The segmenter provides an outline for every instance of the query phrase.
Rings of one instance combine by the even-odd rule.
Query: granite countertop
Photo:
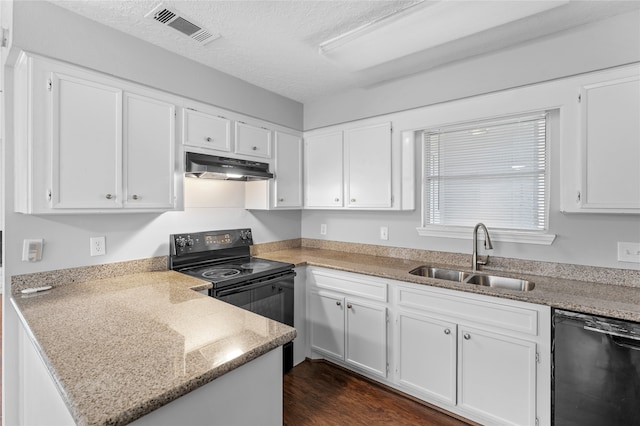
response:
[[[296,264],[297,266],[310,265],[398,280],[423,285],[452,289],[544,305],[574,311],[640,322],[640,287],[624,285],[604,284],[594,282],[537,275],[523,274],[515,274],[511,272],[486,270],[482,272],[527,279],[535,283],[535,288],[527,292],[494,288],[411,275],[408,271],[426,263],[437,266],[452,267],[452,265],[438,265],[432,262],[361,254],[347,253],[340,251],[303,247],[260,253],[259,257]],[[465,268],[453,267],[470,271],[469,267]]]
[[[27,295],[14,293],[12,301],[56,382],[75,421],[81,425],[126,424],[250,361],[294,339],[296,335],[295,329],[193,291],[209,288],[212,284],[172,271],[161,271],[125,275],[57,286],[48,291]]]

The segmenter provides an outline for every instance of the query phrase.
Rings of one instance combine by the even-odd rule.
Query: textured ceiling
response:
[[[352,73],[330,62],[318,53],[318,45],[322,42],[418,2],[411,0],[381,1],[315,1],[307,0],[285,1],[221,1],[199,0],[164,1],[163,5],[176,10],[195,23],[222,36],[208,44],[202,45],[179,32],[144,16],[158,4],[160,0],[63,0],[49,0],[54,4],[259,86],[295,100],[306,102],[321,96],[404,76],[468,57],[492,51],[634,9],[640,7],[639,1],[576,1],[549,12],[429,50],[406,60],[373,69],[368,72]]]

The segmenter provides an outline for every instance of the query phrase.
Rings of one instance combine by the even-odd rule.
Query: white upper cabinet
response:
[[[304,152],[304,180],[305,208],[334,208],[343,206],[343,140],[342,131],[305,137]]]
[[[302,136],[292,133],[275,130],[275,137],[275,154],[272,162],[274,178],[269,180],[259,181],[248,181],[245,185],[245,208],[261,210],[280,209],[302,209]]]
[[[174,210],[180,206],[175,193],[183,178],[176,173],[175,132],[175,107],[168,95],[124,82],[92,71],[23,53],[16,66],[16,191],[16,211],[29,214],[158,211]]]
[[[219,115],[212,111],[204,110],[198,110],[187,107],[183,109],[183,145],[198,147],[224,152],[231,152],[231,121],[223,116]]]
[[[391,123],[380,124],[348,130],[344,132],[344,162],[346,185],[346,203],[349,208],[390,208],[392,204],[391,186],[392,152]]]
[[[375,210],[413,210],[414,174],[414,146],[412,136],[407,144],[400,136],[393,139],[391,122],[364,125],[361,123],[335,127],[330,130],[315,131],[305,134],[305,146],[304,165],[305,209],[352,209]]]
[[[52,178],[50,190],[51,208],[56,209],[112,208],[121,208],[122,147],[122,90],[90,80],[91,75],[78,73],[74,76],[53,71],[51,75],[50,109],[52,118],[51,126]],[[40,125],[47,125],[42,120]],[[31,154],[38,155],[38,151]]]
[[[236,121],[235,126],[235,152],[239,154],[257,157],[267,158],[271,158],[271,130],[239,121]]]
[[[274,191],[274,204],[276,208],[301,208],[303,203],[302,194],[302,138],[298,136],[282,132],[275,131],[275,168]]]
[[[125,208],[155,208],[171,210],[174,204],[175,125],[175,106],[169,103],[139,95],[125,92],[124,99],[124,187],[123,202]]]
[[[580,208],[585,211],[599,211],[617,213],[640,213],[640,77],[636,76],[593,84],[583,86],[581,90],[581,133],[580,137],[582,174],[581,178],[582,186],[579,197]]]

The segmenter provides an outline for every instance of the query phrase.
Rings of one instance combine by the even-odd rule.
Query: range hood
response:
[[[243,181],[264,180],[273,178],[273,174],[269,172],[269,164],[254,161],[237,159],[197,153],[187,152],[186,159],[185,176],[212,179]]]

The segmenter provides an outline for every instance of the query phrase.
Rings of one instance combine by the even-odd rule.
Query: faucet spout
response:
[[[484,233],[484,247],[487,249],[493,249],[492,243],[489,234],[488,230],[483,223],[479,223],[474,227],[473,234],[473,241],[472,264],[472,269],[475,273],[478,269],[478,265],[486,265],[487,260],[482,261],[478,260],[477,249],[477,239],[478,229],[482,229]]]

